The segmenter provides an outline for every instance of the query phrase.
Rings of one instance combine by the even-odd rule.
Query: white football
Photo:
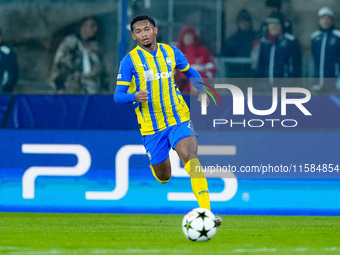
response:
[[[202,208],[196,208],[191,211],[185,215],[182,221],[182,229],[185,236],[192,241],[206,241],[211,239],[216,233],[217,229],[215,225],[215,217],[213,213],[209,210]]]

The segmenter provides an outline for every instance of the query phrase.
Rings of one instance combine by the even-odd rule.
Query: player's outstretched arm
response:
[[[116,88],[114,95],[114,99],[117,104],[127,104],[136,101],[136,93],[131,94],[127,93],[129,86],[121,85],[117,85]]]
[[[205,99],[206,101],[207,107],[209,104],[209,99],[206,93],[202,91],[203,85],[203,81],[201,76],[194,68],[190,67],[189,68],[189,69],[183,73],[190,79],[190,81],[196,89],[200,91],[200,93],[198,97],[198,101],[202,104],[202,100]]]

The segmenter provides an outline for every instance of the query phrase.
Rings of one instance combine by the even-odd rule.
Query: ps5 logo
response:
[[[50,166],[31,166],[25,172],[22,179],[22,197],[25,199],[34,199],[36,191],[36,178],[43,176],[70,176],[82,176],[90,170],[91,162],[91,156],[87,148],[79,144],[22,144],[22,152],[28,154],[64,154],[77,156],[77,163],[73,166],[60,166],[56,167]],[[129,162],[132,155],[146,155],[144,145],[125,145],[118,150],[115,159],[115,186],[113,190],[107,191],[85,191],[85,200],[119,200],[125,197],[129,188]],[[211,201],[227,201],[233,198],[236,194],[238,186],[236,176],[232,173],[221,175],[210,175],[214,178],[221,178],[225,184],[224,189],[220,192],[214,193],[210,193]],[[199,146],[199,154],[204,155],[236,155],[236,146],[213,146]],[[179,192],[168,192],[167,197],[168,201],[196,201],[195,195],[191,192]],[[170,158],[172,162],[174,177],[189,177],[181,165],[180,160],[176,153],[172,150]]]

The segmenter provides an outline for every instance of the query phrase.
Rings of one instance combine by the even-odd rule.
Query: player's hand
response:
[[[201,92],[198,97],[198,103],[199,101],[202,105],[202,101],[204,97],[206,101],[206,103],[207,107],[208,106],[210,102],[210,101],[206,93],[205,92]]]
[[[135,96],[137,102],[141,102],[142,103],[147,101],[148,100],[148,96],[149,92],[147,90],[143,90],[138,92],[137,92]]]

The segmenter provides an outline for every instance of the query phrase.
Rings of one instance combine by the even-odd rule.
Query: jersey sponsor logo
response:
[[[144,77],[146,81],[150,81],[162,79],[167,79],[171,77],[172,76],[172,72],[171,71],[169,72],[154,73],[153,70],[147,70],[149,71],[144,71]]]
[[[144,71],[144,77],[146,81],[152,81],[154,78],[154,74],[153,70],[147,70],[149,71]]]

